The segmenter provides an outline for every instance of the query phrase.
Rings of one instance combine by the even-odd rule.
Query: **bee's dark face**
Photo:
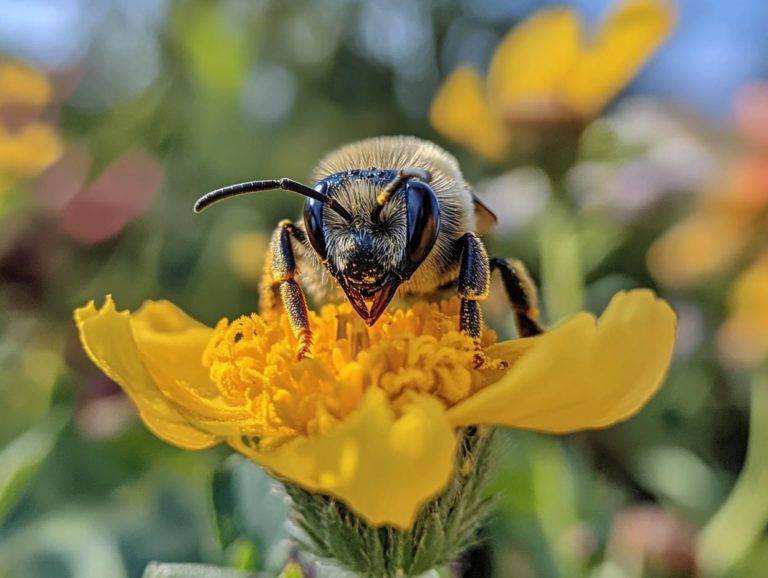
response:
[[[335,275],[342,289],[359,315],[370,325],[376,322],[391,301],[403,280],[396,274],[402,250],[403,227],[396,224],[374,228],[368,224],[356,226],[353,224],[350,228],[344,227],[329,231],[329,243],[336,248],[329,256],[329,268]]]
[[[427,185],[422,183],[405,184],[378,215],[373,216],[377,196],[385,185],[394,178],[398,171],[378,171],[374,169],[335,175],[316,184],[314,189],[338,200],[350,209],[353,218],[348,221],[329,211],[324,213],[322,203],[312,199],[306,201],[304,219],[308,238],[325,265],[337,281],[356,311],[367,324],[373,325],[385,311],[403,281],[407,280],[426,257],[434,244],[439,226],[439,209],[435,195]]]
[[[375,290],[380,287],[383,280],[387,273],[387,264],[375,254],[373,232],[362,230],[350,232],[353,248],[334,264],[344,276],[349,286],[354,288],[364,297],[370,297]]]

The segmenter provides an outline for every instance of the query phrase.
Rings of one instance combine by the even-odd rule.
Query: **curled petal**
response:
[[[367,394],[360,408],[326,434],[308,438],[298,438],[270,451],[260,451],[238,439],[229,440],[232,446],[278,476],[310,490],[327,493],[339,499],[374,526],[390,525],[406,529],[411,525],[421,505],[441,491],[449,481],[453,469],[456,441],[452,425],[446,420],[444,409],[438,401],[425,396],[414,396],[404,408],[402,415],[397,418],[383,392],[373,388]]]
[[[490,161],[499,161],[503,159],[509,144],[509,137],[501,121],[490,108],[486,100],[482,79],[476,71],[468,67],[461,67],[447,77],[433,100],[430,111],[430,122],[435,129],[446,137],[465,146],[476,154]]]
[[[456,425],[491,424],[558,433],[609,426],[632,416],[647,402],[660,386],[669,365],[675,341],[676,316],[667,303],[657,299],[650,290],[636,290],[614,296],[599,321],[585,313],[576,315],[548,333],[529,339],[537,343],[526,352],[504,377],[448,410],[448,419]]]
[[[234,408],[222,399],[218,389],[210,379],[208,370],[202,363],[203,353],[213,334],[213,330],[190,317],[169,301],[148,301],[130,318],[134,339],[145,367],[151,376],[160,392],[185,414],[188,419],[206,431],[222,436],[228,436],[238,432],[241,425],[253,417],[243,408]]]
[[[156,435],[169,443],[185,449],[201,449],[215,445],[218,441],[215,436],[198,428],[171,402],[163,395],[145,366],[135,340],[128,311],[118,312],[111,297],[107,297],[104,307],[97,310],[93,301],[75,311],[75,319],[83,346],[90,359],[110,378],[121,385],[137,407],[144,423]]]
[[[674,27],[675,13],[670,2],[663,0],[628,0],[621,3],[603,22],[597,35],[581,53],[567,76],[563,88],[565,100],[571,107],[585,116],[590,116],[597,112],[627,84],[668,36]]]

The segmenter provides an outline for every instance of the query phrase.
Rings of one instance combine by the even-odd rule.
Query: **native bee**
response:
[[[519,334],[524,337],[542,332],[537,320],[536,290],[521,262],[501,258],[489,259],[479,236],[495,224],[495,214],[470,190],[454,157],[435,144],[412,137],[396,136],[365,139],[342,147],[323,158],[314,170],[315,183],[311,187],[287,178],[247,182],[218,189],[201,197],[193,206],[196,213],[219,201],[242,194],[278,189],[296,192],[306,197],[302,222],[281,221],[273,235],[260,293],[261,311],[284,307],[298,342],[297,358],[301,359],[311,352],[312,336],[304,293],[297,276],[318,299],[346,296],[356,312],[370,326],[377,321],[396,295],[429,295],[454,286],[461,300],[460,330],[478,340],[483,325],[479,302],[488,296],[491,270],[499,269],[514,312]]]

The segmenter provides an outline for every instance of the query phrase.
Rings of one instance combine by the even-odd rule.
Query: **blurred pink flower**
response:
[[[695,543],[695,530],[692,524],[678,515],[657,505],[645,505],[627,508],[617,514],[612,525],[609,547],[612,555],[623,567],[642,575],[646,575],[650,569],[679,573],[686,575],[695,575],[694,547]]]
[[[60,226],[65,233],[80,242],[89,245],[105,241],[119,234],[125,226],[143,214],[150,205],[162,185],[163,177],[163,169],[155,157],[146,152],[135,150],[124,154],[107,167],[89,186],[78,193],[63,207],[59,217]]]
[[[136,413],[130,400],[114,382],[103,376],[98,376],[84,382],[73,420],[83,436],[90,439],[109,439],[117,436],[136,421]]]
[[[735,103],[734,117],[735,123],[741,134],[748,143],[755,147],[768,150],[768,83],[755,83],[744,88],[737,97]]]
[[[92,164],[92,158],[89,150],[85,145],[78,143],[72,143],[67,145],[62,155],[58,161],[41,174],[37,181],[34,193],[34,200],[40,208],[53,213],[57,213],[62,209],[78,194],[85,184]]]

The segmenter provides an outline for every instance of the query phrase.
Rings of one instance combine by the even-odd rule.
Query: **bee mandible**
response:
[[[514,313],[519,336],[540,334],[535,287],[520,260],[489,258],[479,236],[496,224],[496,215],[473,193],[453,156],[433,143],[412,137],[397,136],[372,138],[349,144],[325,156],[314,170],[315,183],[311,187],[287,178],[246,182],[218,189],[201,197],[193,206],[196,213],[219,201],[242,194],[280,189],[306,196],[302,222],[281,221],[273,234],[260,292],[261,312],[284,308],[298,342],[297,359],[304,358],[311,353],[312,336],[305,295],[297,276],[317,300],[345,296],[364,322],[373,326],[396,296],[429,295],[454,286],[461,300],[460,330],[478,341],[482,330],[482,315],[479,303],[488,297],[491,271],[498,269]]]

